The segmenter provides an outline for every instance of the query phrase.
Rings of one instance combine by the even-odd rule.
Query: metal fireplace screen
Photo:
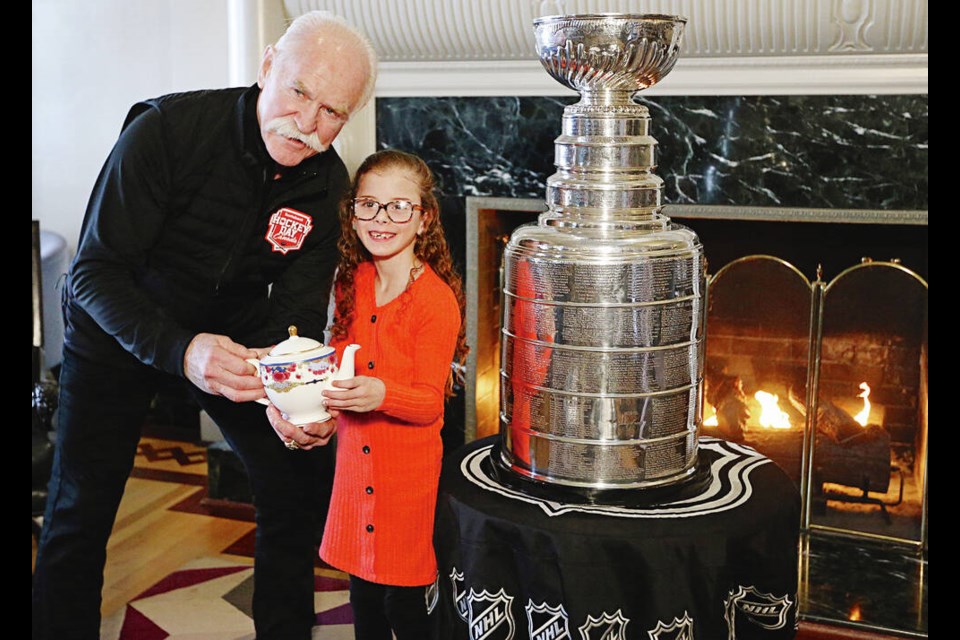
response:
[[[804,526],[811,529],[885,539],[926,547],[927,355],[927,283],[915,273],[897,263],[865,260],[825,284],[819,276],[812,282],[787,262],[768,256],[749,256],[727,265],[710,279],[709,294],[704,419],[702,433],[745,443],[773,459],[796,481],[804,499]]]
[[[802,490],[805,420],[801,409],[807,404],[807,382],[810,358],[811,314],[811,282],[788,262],[769,256],[751,256],[729,263],[712,277],[709,291],[705,399],[702,433],[749,445],[774,459]]]

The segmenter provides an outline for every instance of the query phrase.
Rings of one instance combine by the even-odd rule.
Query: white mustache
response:
[[[285,116],[276,118],[268,122],[266,126],[267,131],[292,139],[300,141],[316,152],[321,153],[327,150],[329,146],[322,144],[316,132],[310,134],[306,134],[299,130],[292,116]]]

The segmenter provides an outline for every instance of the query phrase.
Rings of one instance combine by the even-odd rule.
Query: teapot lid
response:
[[[288,327],[289,338],[277,344],[270,352],[270,356],[293,355],[307,352],[324,346],[323,344],[313,339],[297,335],[297,327],[293,325]]]

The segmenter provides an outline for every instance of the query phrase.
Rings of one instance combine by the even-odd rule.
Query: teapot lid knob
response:
[[[289,337],[296,337],[297,335],[297,327],[294,325],[290,325],[288,328]]]

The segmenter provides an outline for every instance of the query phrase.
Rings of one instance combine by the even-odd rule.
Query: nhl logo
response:
[[[530,640],[569,640],[568,616],[562,605],[551,607],[544,603],[535,606],[531,599],[525,607],[528,621],[528,633]]]
[[[439,597],[439,573],[434,581],[425,591],[425,602],[428,615],[432,613],[438,603]]]
[[[292,250],[299,250],[302,246],[304,240],[312,228],[312,220],[311,216],[290,208],[281,208],[270,217],[265,239],[271,244],[272,251],[285,254]]]
[[[587,622],[578,628],[581,634],[582,640],[626,640],[626,635],[625,630],[629,620],[625,618],[619,609],[613,614],[609,614],[605,612],[598,618],[588,615]]]
[[[694,640],[693,629],[693,621],[689,614],[685,611],[682,619],[676,618],[668,625],[659,620],[655,629],[648,631],[649,640]]]
[[[511,605],[514,598],[505,594],[504,590],[500,589],[497,593],[492,594],[484,590],[479,594],[471,588],[467,597],[468,605],[468,627],[470,640],[512,640],[515,632],[515,626],[511,611]]]
[[[764,629],[780,629],[786,627],[788,614],[792,606],[792,599],[788,596],[776,597],[768,593],[762,593],[753,587],[744,587],[740,585],[736,592],[730,592],[725,602],[725,617],[728,629],[728,638],[732,640],[736,638],[736,625],[738,620],[742,619],[760,627]]]
[[[464,574],[457,572],[455,567],[451,570],[450,578],[452,585],[452,592],[455,610],[460,618],[466,623],[468,619],[468,614],[466,594],[464,588]]]

